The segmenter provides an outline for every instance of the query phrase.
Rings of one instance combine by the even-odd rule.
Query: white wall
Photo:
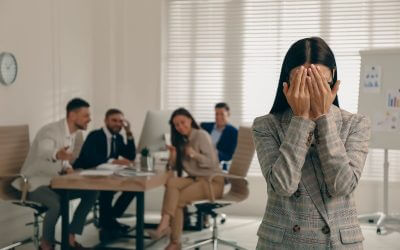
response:
[[[139,138],[146,112],[150,109],[160,109],[160,103],[161,46],[161,0],[110,1],[100,0],[94,3],[94,52],[94,63],[95,67],[94,76],[95,85],[94,98],[94,104],[97,109],[95,115],[95,125],[101,125],[106,110],[111,107],[120,108],[131,122],[135,138]]]

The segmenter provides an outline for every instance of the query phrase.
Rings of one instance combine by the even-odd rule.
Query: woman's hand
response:
[[[283,84],[283,91],[286,97],[287,101],[291,108],[295,116],[300,116],[309,119],[310,115],[310,96],[308,88],[306,86],[307,69],[302,65],[300,68],[296,70],[293,76],[290,80],[290,87],[285,81]]]
[[[196,152],[195,151],[191,146],[186,146],[185,149],[185,153],[188,157],[193,158],[194,158]]]
[[[315,120],[320,116],[328,113],[331,106],[335,98],[339,88],[340,81],[337,81],[332,89],[330,87],[327,80],[321,70],[319,66],[314,66],[316,65],[311,64],[311,68],[308,69],[307,85],[309,90],[310,96],[310,100],[311,118]]]
[[[167,148],[169,152],[169,157],[168,161],[170,165],[174,165],[175,164],[177,152],[175,147],[171,145],[167,145]]]

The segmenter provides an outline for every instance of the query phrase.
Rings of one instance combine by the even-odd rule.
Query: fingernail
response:
[[[317,68],[320,69],[320,66],[318,64]]]

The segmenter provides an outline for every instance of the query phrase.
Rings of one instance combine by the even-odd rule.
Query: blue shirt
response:
[[[215,146],[216,146],[222,134],[224,129],[220,130],[218,129],[216,124],[215,124],[211,132],[212,141],[214,145]]]

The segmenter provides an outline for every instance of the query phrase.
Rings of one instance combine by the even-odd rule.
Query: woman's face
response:
[[[185,136],[189,136],[191,131],[192,127],[191,128],[192,121],[189,117],[182,115],[176,115],[173,119],[172,121],[175,128],[180,134]]]
[[[315,64],[315,66],[319,66],[322,73],[322,74],[330,85],[332,84],[333,79],[332,72],[330,68],[324,65],[320,64]],[[297,69],[300,69],[301,66],[303,66],[307,69],[311,67],[311,64],[307,63],[302,65],[301,65],[292,69],[290,73],[289,82],[292,82],[292,80],[294,76]]]

